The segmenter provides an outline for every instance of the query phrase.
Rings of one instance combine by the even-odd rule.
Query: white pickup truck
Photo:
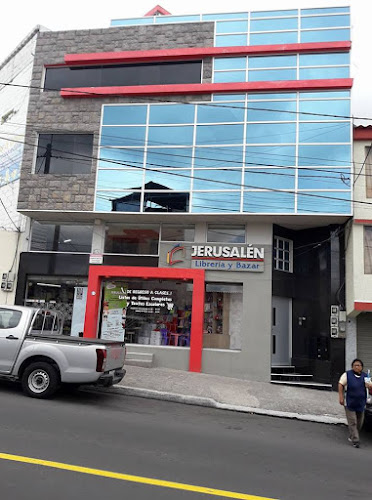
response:
[[[20,381],[24,391],[28,396],[36,398],[47,398],[52,396],[62,384],[72,384],[76,386],[84,384],[92,384],[101,385],[106,387],[121,381],[125,374],[123,367],[125,356],[125,347],[124,342],[115,342],[107,340],[76,337],[62,335],[62,319],[56,311],[18,306],[0,306],[0,379]]]

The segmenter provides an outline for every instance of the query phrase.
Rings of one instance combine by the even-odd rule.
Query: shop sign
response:
[[[101,338],[114,341],[123,341],[125,333],[127,306],[127,287],[126,283],[120,282],[111,282],[106,284],[104,291],[102,316],[101,329]]]
[[[94,254],[90,254],[89,260],[89,264],[103,264],[103,254],[98,254],[92,253]]]
[[[224,245],[192,245],[191,252],[191,267],[200,269],[211,270],[236,271],[264,272],[264,248],[251,245],[232,246]]]

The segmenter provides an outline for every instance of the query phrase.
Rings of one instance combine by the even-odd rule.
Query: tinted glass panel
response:
[[[330,16],[308,17],[303,17],[301,20],[301,29],[310,28],[327,27],[346,26],[350,26],[350,17],[347,15],[338,15],[336,16]]]
[[[299,193],[297,210],[299,213],[304,212],[312,212],[333,213],[350,214],[351,210],[350,193],[340,192],[306,192],[315,196],[307,196]]]
[[[162,224],[161,229],[161,241],[189,241],[194,242],[194,234],[195,230],[194,226],[189,226],[181,225],[183,226],[168,224]]]
[[[146,85],[165,84],[188,83],[200,83],[201,79],[201,61],[192,61],[188,62],[160,63],[144,64],[122,65],[111,65],[88,67],[70,67],[46,68],[45,82],[44,87],[45,90],[59,90],[62,88],[112,86]]]
[[[296,164],[296,159],[295,146],[259,146],[246,146],[246,164],[249,165],[284,166],[291,166]]]
[[[98,164],[99,168],[108,168],[121,167],[123,168],[133,166],[143,166],[144,153],[143,149],[115,148],[101,148],[99,154],[100,159]]]
[[[293,193],[281,192],[247,192],[244,193],[244,206],[243,210],[246,212],[259,213],[277,213],[294,212],[294,200],[295,198]]]
[[[240,57],[238,58],[215,58],[214,61],[214,69],[217,70],[240,69],[245,69],[247,60],[246,57]]]
[[[146,128],[142,126],[130,127],[132,126],[116,127],[107,126],[102,128],[101,141],[101,146],[144,146]]]
[[[301,15],[320,14],[344,13],[348,13],[350,11],[350,7],[333,7],[329,8],[325,8],[305,9],[301,9]]]
[[[193,126],[180,126],[176,127],[166,126],[161,126],[157,127],[149,127],[148,134],[148,144],[153,146],[158,145],[192,145],[193,141]]]
[[[285,123],[263,124],[256,124],[248,124],[246,132],[246,143],[296,143],[296,123]]]
[[[247,45],[247,37],[246,33],[241,35],[217,35],[216,38],[215,46],[217,47],[228,46],[242,46]]]
[[[241,167],[243,160],[243,147],[204,147],[206,148],[197,147],[195,150],[194,168],[201,167]]]
[[[168,189],[181,190],[189,190],[191,181],[191,171],[187,170],[168,170],[165,172],[160,172],[156,171],[146,170],[145,175],[145,189],[168,190]]]
[[[198,15],[187,15],[185,16],[155,16],[155,23],[159,24],[163,24],[177,22],[185,22],[196,21],[200,21],[200,16]]]
[[[149,124],[175,124],[190,123],[194,123],[195,108],[193,105],[181,104],[177,104],[173,105],[163,105],[159,106],[153,105],[150,106],[150,113]]]
[[[103,116],[103,125],[119,125],[146,124],[147,106],[105,106]]]
[[[244,12],[242,13],[233,13],[213,14],[202,14],[202,20],[207,20],[226,19],[247,19],[248,17],[248,13]]]
[[[298,39],[297,31],[293,32],[279,32],[258,34],[258,33],[250,35],[250,45],[278,44],[287,43],[297,43],[297,37]]]
[[[331,65],[348,65],[350,62],[350,53],[328,53],[326,54],[300,54],[299,59],[300,63],[300,67],[308,66]]]
[[[246,21],[240,20],[242,21],[225,21],[227,22],[222,21],[217,23],[216,26],[216,33],[221,34],[228,33],[247,32],[248,28],[248,22]]]
[[[106,228],[105,249],[105,253],[139,254],[146,255],[157,255],[158,251],[159,231],[159,225],[132,225],[108,224]]]
[[[256,121],[296,121],[296,101],[284,101],[282,102],[250,102],[248,106],[248,110],[247,119],[249,122]]]
[[[324,41],[335,41],[350,40],[350,29],[334,29],[332,30],[306,31],[301,31],[301,43]]]
[[[237,103],[232,107],[221,107],[205,105],[199,105],[197,119],[198,123],[206,123],[229,122],[244,122],[244,115],[245,111],[243,102],[242,104]]]
[[[229,144],[242,143],[243,141],[244,125],[229,125],[201,125],[197,126],[197,130],[196,143],[200,145],[201,144]]]
[[[346,169],[338,168],[336,172],[330,169],[311,171],[311,169],[299,169],[298,178],[298,188],[301,189],[349,189],[351,184],[350,169]]]
[[[277,70],[250,70],[248,74],[248,81],[268,81],[289,80],[296,80],[297,76],[296,69],[279,69]]]
[[[248,94],[248,100],[265,100],[292,99],[296,99],[296,94],[292,93],[277,93],[273,94],[267,93],[258,93],[256,94]]]
[[[272,31],[290,29],[297,29],[298,23],[297,18],[281,18],[281,19],[251,20],[251,32],[264,31]]]
[[[35,173],[52,174],[87,174],[91,172],[92,155],[93,145],[93,135],[75,134],[40,134],[38,144],[35,168]]]
[[[244,101],[245,99],[245,94],[213,94],[212,96],[212,100],[215,101]]]
[[[232,226],[212,225],[208,225],[207,242],[236,243],[245,243],[245,226],[243,225]]]
[[[97,191],[96,200],[96,210],[101,211],[135,212],[139,212],[140,208],[141,192],[119,192]]]
[[[246,80],[246,71],[225,71],[221,72],[215,72],[214,75],[213,79],[214,83],[218,83],[239,82],[245,82]]]
[[[268,57],[264,56],[258,57],[249,57],[249,68],[252,69],[264,68],[279,67],[296,67],[297,63],[297,56],[272,56]]]
[[[347,118],[350,114],[350,102],[347,100],[323,100],[315,101],[317,100],[310,101],[312,100],[307,101],[303,100],[304,101],[300,101],[300,120],[324,120],[329,121],[334,119]]]
[[[261,11],[251,12],[251,17],[254,18],[274,17],[291,16],[296,16],[298,13],[297,9],[295,10],[288,10],[268,11]]]
[[[238,189],[241,184],[242,175],[241,170],[209,170],[198,170],[194,172],[194,177],[193,190],[208,190],[229,189]]]
[[[308,166],[306,165],[323,166],[337,166],[335,165],[345,166],[351,162],[351,147],[346,145],[318,145],[314,146],[306,145],[299,145],[299,165]]]
[[[312,98],[318,99],[317,98],[327,99],[334,98],[346,98],[350,97],[350,91],[328,91],[324,92],[301,92],[299,93],[300,97],[300,100]]]
[[[189,212],[189,193],[167,193],[161,192],[159,193],[145,193],[144,204],[143,210],[146,212]]]
[[[76,252],[82,252],[87,253],[91,252],[91,248],[93,227],[89,225],[81,225],[65,224],[59,225],[44,223],[40,223],[34,220],[32,227],[31,250],[35,251]]]
[[[349,67],[322,67],[320,68],[310,68],[300,69],[299,75],[299,79],[321,79],[344,78],[349,78]]]
[[[192,148],[148,148],[147,153],[147,159],[146,164],[151,167],[151,166],[174,167],[191,167],[192,159]]]
[[[350,142],[350,123],[327,123],[321,122],[319,123],[300,123],[299,128],[299,138],[300,142],[346,142]]]
[[[193,192],[193,199],[192,212],[197,213],[210,213],[214,212],[229,213],[235,213],[240,211],[240,191],[235,192],[218,192],[214,193],[202,192]]]
[[[258,169],[246,169],[245,173],[244,186],[247,188],[265,188],[294,189],[295,185],[295,176],[296,172],[295,169],[285,169],[279,168],[275,169],[263,168]]]
[[[106,189],[110,190],[115,189],[132,189],[141,188],[143,181],[143,169],[121,170],[112,170],[106,169],[104,170],[99,170],[97,180],[97,189]]]

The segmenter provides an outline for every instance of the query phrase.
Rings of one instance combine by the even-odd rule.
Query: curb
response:
[[[234,405],[219,402],[211,398],[202,397],[179,394],[141,388],[136,388],[120,385],[115,385],[105,390],[105,392],[110,392],[124,395],[175,402],[185,404],[208,407],[218,409],[238,412],[255,414],[283,418],[320,423],[338,425],[346,425],[346,420],[342,418],[325,415],[315,415],[264,409],[260,408]]]

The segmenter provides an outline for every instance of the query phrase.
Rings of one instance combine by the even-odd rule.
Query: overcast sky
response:
[[[156,0],[137,0],[133,2],[128,0],[106,0],[102,1],[90,0],[65,0],[61,2],[54,2],[50,0],[19,0],[15,2],[8,2],[2,9],[0,17],[0,61],[4,60],[7,56],[30,31],[38,24],[53,30],[100,28],[109,27],[111,19],[130,17],[141,17],[158,4]],[[353,42],[352,57],[352,75],[355,79],[353,115],[372,117],[372,92],[371,88],[372,74],[370,59],[372,4],[371,0],[279,0],[261,0],[257,2],[249,2],[245,0],[230,0],[226,2],[211,0],[189,0],[185,3],[178,0],[160,0],[160,5],[175,15],[184,14],[240,11],[316,7],[339,6],[351,5],[352,13],[352,38]]]

